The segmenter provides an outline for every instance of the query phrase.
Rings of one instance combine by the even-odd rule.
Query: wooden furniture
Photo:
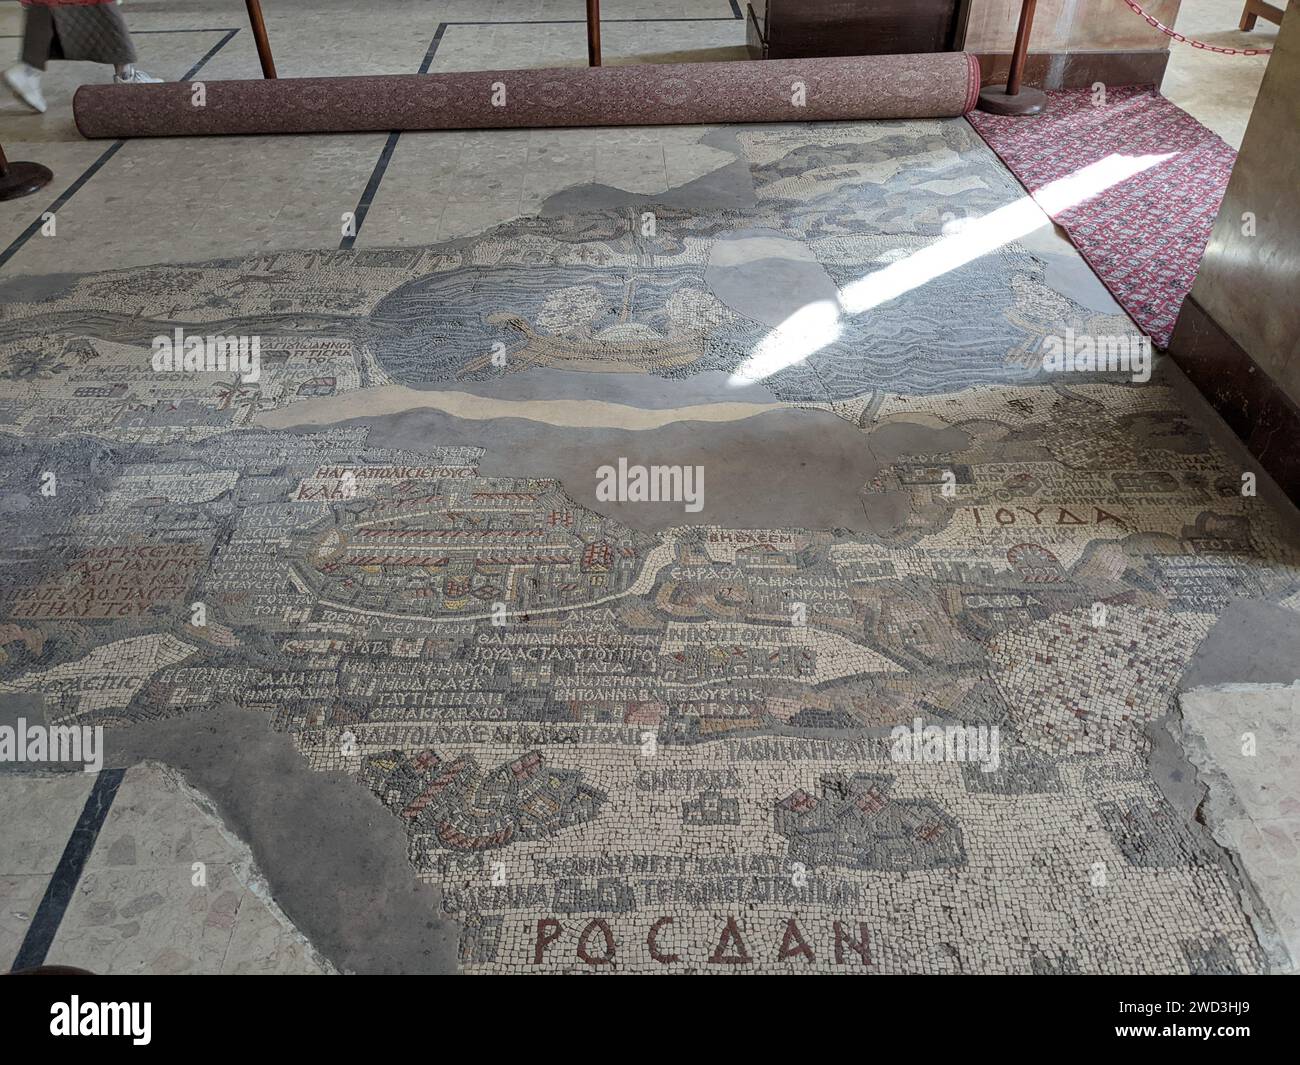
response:
[[[1263,18],[1280,26],[1284,13],[1282,9],[1264,0],[1246,0],[1239,26],[1242,31],[1249,31],[1253,30],[1259,17]]]
[[[824,56],[925,53],[963,49],[971,0],[753,0],[748,4],[747,37],[752,57],[779,59]]]
[[[990,85],[981,90],[978,105],[981,110],[1000,115],[1031,115],[1040,113],[1045,109],[1047,102],[1046,94],[1039,89],[1022,85],[1022,81],[1037,0],[1022,0],[1022,8],[1006,86]]]

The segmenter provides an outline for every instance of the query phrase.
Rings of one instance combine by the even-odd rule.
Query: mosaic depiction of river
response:
[[[929,929],[919,899],[970,910],[979,883],[1000,945],[984,964],[1051,972],[1112,966],[1193,971],[1259,968],[1261,955],[1219,858],[1171,812],[1145,767],[1147,725],[1170,711],[1180,671],[1227,601],[1246,596],[1297,606],[1297,568],[1272,516],[1160,385],[1046,384],[1025,357],[1047,331],[1125,331],[1123,321],[1090,314],[1043,282],[1042,263],[1014,242],[867,316],[844,318],[841,337],[759,383],[773,404],[840,416],[887,460],[850,494],[904,502],[891,529],[691,526],[644,531],[578,502],[555,480],[482,471],[480,448],[432,440],[386,447],[387,417],[287,434],[256,423],[291,404],[334,395],[341,422],[357,389],[397,384],[458,389],[524,371],[606,368],[681,380],[740,367],[785,310],[745,303],[753,248],[783,261],[793,299],[833,290],[939,238],[945,213],[988,211],[1018,195],[1009,178],[952,123],[909,123],[869,134],[850,127],[744,132],[756,205],[714,213],[656,209],[656,237],[642,236],[639,210],[523,219],[444,246],[373,252],[273,253],[248,259],[51,279],[41,299],[11,302],[0,325],[0,511],[0,691],[39,692],[60,720],[114,725],[231,701],[272,714],[317,766],[351,771],[408,823],[415,866],[444,885],[446,905],[465,921],[464,962],[471,969],[700,966],[809,964],[943,972],[974,963],[966,931]],[[148,338],[174,329],[262,336],[262,379],[151,373]],[[888,727],[917,719],[1000,726],[1001,766],[899,765],[889,759]],[[1088,895],[1086,869],[1099,847],[1127,876],[1104,904]],[[905,455],[883,443],[901,425],[949,450]],[[646,928],[677,924],[676,960]],[[512,855],[509,887],[487,881],[501,854]],[[499,341],[508,353],[504,369],[487,357]],[[791,889],[790,864],[812,879]],[[52,469],[58,494],[38,491]]]

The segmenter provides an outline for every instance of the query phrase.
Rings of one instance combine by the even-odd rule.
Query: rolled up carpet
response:
[[[88,138],[510,128],[694,124],[942,117],[961,115],[975,106],[980,85],[978,60],[965,53],[930,54],[465,72],[434,74],[219,81],[124,85],[82,85],[73,97],[77,129]]]

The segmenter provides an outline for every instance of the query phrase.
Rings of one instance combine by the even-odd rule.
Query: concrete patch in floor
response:
[[[690,521],[736,528],[848,529],[886,536],[902,527],[915,503],[906,492],[863,490],[881,471],[905,455],[960,452],[970,442],[962,431],[894,420],[866,435],[846,420],[828,412],[785,408],[769,410],[739,421],[678,422],[639,431],[601,426],[556,426],[509,417],[478,423],[436,410],[419,409],[373,418],[349,418],[331,427],[366,427],[370,445],[418,451],[435,439],[440,446],[483,447],[480,471],[489,476],[554,478],[570,497],[585,507],[643,531],[662,531]],[[704,469],[703,505],[701,510],[686,513],[683,502],[622,502],[597,499],[598,467],[616,464],[622,458],[631,466],[698,466]]]
[[[807,307],[818,304],[839,308],[840,293],[838,287],[804,242],[790,239],[774,232],[744,230],[714,242],[704,280],[715,296],[737,313],[771,327],[779,326]]]
[[[539,212],[541,217],[553,217],[612,209],[646,209],[656,204],[693,211],[750,209],[756,204],[755,190],[749,163],[743,156],[733,130],[712,130],[696,144],[683,146],[683,151],[675,152],[671,178],[693,175],[659,192],[643,192],[595,182],[576,185],[553,194],[544,201]]]
[[[509,419],[533,421],[557,428],[619,428],[633,431],[654,430],[679,421],[724,422],[743,420],[778,408],[780,404],[722,403],[698,403],[685,407],[642,407],[591,399],[503,399],[455,390],[412,389],[401,384],[363,390],[347,405],[351,418],[374,417],[416,410],[436,411],[470,421]],[[338,404],[331,397],[304,401],[285,409],[257,416],[257,422],[270,428],[332,424],[337,418]]]
[[[1109,291],[1064,236],[1063,232],[1044,214],[1044,225],[1021,238],[1020,242],[1028,251],[1041,257],[1045,263],[1045,279],[1048,285],[1057,291],[1070,293],[1077,302],[1101,314],[1114,315],[1125,313]]]
[[[376,799],[343,774],[312,771],[295,748],[291,735],[273,732],[269,716],[258,712],[224,708],[106,731],[107,766],[133,766],[143,761],[159,762],[177,769],[191,786],[208,796],[226,831],[245,842],[277,905],[325,959],[344,972],[406,974],[455,972],[456,929],[453,923],[438,917],[439,891],[418,882],[407,860],[407,839],[401,826]],[[265,928],[236,928],[239,943],[265,944]]]
[[[1290,685],[1300,680],[1300,612],[1265,601],[1242,599],[1230,602],[1192,658],[1182,678],[1181,687],[1186,690],[1241,683]]]
[[[693,374],[683,378],[666,378],[643,373],[585,372],[537,366],[489,380],[463,380],[455,382],[455,389],[460,392],[502,400],[534,400],[538,398],[598,401],[646,410],[679,409],[687,421],[697,405],[729,403],[766,407],[782,404],[780,398],[760,383],[735,380],[732,374],[716,371]],[[412,392],[445,391],[445,384],[427,382],[408,385]],[[349,397],[350,403],[361,398],[362,392]]]
[[[1253,915],[1256,932],[1276,971],[1300,972],[1300,747],[1300,685],[1231,684],[1193,689],[1180,695],[1181,718],[1170,726],[1208,790],[1202,814],[1216,841],[1234,857],[1252,890],[1243,890],[1243,904]]]
[[[0,972],[10,966],[36,926],[32,923],[41,909],[45,928],[36,957],[23,964],[73,965],[99,974],[260,973],[318,974],[336,972],[279,909],[246,844],[224,826],[211,802],[168,766],[150,762],[134,765],[123,777],[97,835],[87,836],[83,867],[68,858],[74,829],[96,775],[49,770],[0,776],[0,794],[6,814],[0,842]],[[65,905],[46,897],[52,880],[66,882],[72,892]]]
[[[46,963],[78,966],[99,973],[245,973],[324,974],[336,972],[279,909],[246,844],[224,826],[209,798],[187,785],[178,771],[149,761],[132,767],[126,774],[47,956]]]

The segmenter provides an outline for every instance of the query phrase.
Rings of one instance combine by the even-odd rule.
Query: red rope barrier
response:
[[[1189,38],[1167,26],[1148,14],[1135,0],[1122,0],[1126,5],[1153,27],[1177,42],[1190,44],[1192,47],[1221,54],[1250,56],[1271,54],[1273,49],[1257,49],[1253,48],[1239,49],[1213,45],[1194,39]]]

